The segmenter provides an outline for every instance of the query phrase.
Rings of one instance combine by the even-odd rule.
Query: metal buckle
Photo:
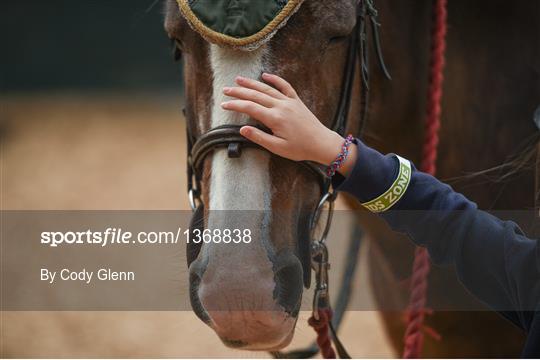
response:
[[[189,188],[188,195],[189,203],[192,210],[194,212],[201,203],[200,195],[197,189],[195,189],[191,188],[190,190]],[[198,203],[199,205],[196,204]]]
[[[315,241],[323,242],[325,241],[330,229],[333,216],[334,206],[334,202],[337,197],[337,193],[328,191],[320,200],[314,213],[311,219],[310,226],[311,235],[313,240],[314,236],[313,232],[320,219],[321,214],[323,210],[325,203],[328,202],[329,206],[329,212],[327,220],[322,234],[320,238]]]
[[[314,292],[312,316],[319,321],[319,308],[329,307],[328,272],[330,268],[330,264],[328,260],[328,250],[325,242],[331,226],[334,208],[334,202],[337,197],[337,193],[328,191],[321,198],[313,215],[310,226],[312,234],[311,251],[311,266],[316,275],[316,287]],[[322,233],[319,239],[314,239],[314,230],[320,219],[320,217],[326,203],[329,205],[329,213]]]
[[[196,174],[196,170],[194,168],[193,163],[193,159],[190,153],[187,158],[188,170],[188,195],[189,205],[194,212],[202,202],[200,198],[199,185]]]
[[[312,255],[312,260],[311,264],[316,274],[316,287],[314,294],[312,312],[313,317],[317,320],[319,320],[319,309],[324,308],[329,306],[328,272],[330,268],[330,264],[328,261],[328,250],[326,244],[322,241],[317,241],[312,243],[311,249]]]

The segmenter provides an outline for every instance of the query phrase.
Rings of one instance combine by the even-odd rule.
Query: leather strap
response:
[[[535,205],[536,215],[540,218],[540,135],[537,135],[539,139],[537,145],[537,153],[535,167]],[[538,131],[537,134],[540,134],[540,106],[538,106],[535,111],[533,117],[533,121],[536,126]]]
[[[333,342],[337,353],[340,359],[351,359],[351,357],[348,353],[344,346],[341,342],[334,327],[332,322],[330,320],[329,325],[329,327],[332,337]]]
[[[226,125],[221,125],[210,130],[197,139],[192,149],[192,164],[196,172],[202,168],[202,162],[210,152],[217,148],[224,147],[229,147],[230,144],[233,144],[228,153],[230,157],[238,157],[240,150],[240,145],[258,148],[261,147],[241,135],[239,131],[242,126],[238,125]]]
[[[196,243],[191,240],[194,239],[194,230],[199,229],[201,234],[204,229],[204,205],[201,203],[195,210],[191,218],[189,225],[189,237],[190,241],[186,243],[186,256],[188,268],[191,263],[196,259],[201,249],[202,243]]]
[[[244,146],[262,149],[258,144],[252,142],[240,134],[240,128],[244,125],[236,125],[228,124],[216,127],[210,130],[200,137],[191,148],[191,166],[189,165],[194,173],[196,178],[200,180],[200,176],[204,159],[212,152],[216,149],[227,147],[228,151],[228,156],[234,158],[239,157],[242,147]],[[330,184],[330,180],[326,175],[321,166],[315,163],[308,161],[303,161],[299,163],[312,172],[319,180],[321,188],[326,191]],[[256,126],[261,130],[270,133],[267,128],[260,126]]]
[[[540,140],[536,145],[536,168],[535,166],[536,172],[535,180],[534,193],[534,207],[536,210],[536,217],[537,215],[540,219]]]

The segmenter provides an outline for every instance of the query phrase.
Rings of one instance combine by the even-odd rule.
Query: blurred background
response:
[[[0,33],[2,38],[0,92],[0,207],[4,210],[147,209],[189,209],[185,192],[185,129],[180,110],[182,106],[182,77],[180,65],[173,62],[169,42],[163,30],[163,1],[145,0],[80,0],[76,1],[58,0],[6,0],[0,15]],[[0,316],[0,356],[5,357],[268,357],[265,353],[233,351],[223,346],[213,332],[190,312],[4,312]],[[342,339],[354,356],[389,357],[394,355],[387,342],[376,313],[366,311],[347,314],[342,330]],[[305,324],[310,313],[302,313],[292,347],[308,344],[314,339],[314,333]],[[355,292],[361,294],[368,291],[366,272],[361,269]],[[177,269],[185,273],[184,262]],[[342,256],[338,250],[332,256]]]
[[[31,0],[19,1],[9,0],[4,2],[0,27],[5,46],[2,55],[2,88],[3,92],[20,91],[98,90],[133,91],[174,91],[180,89],[181,69],[173,63],[168,40],[162,27],[163,7],[161,0],[121,0],[109,1],[87,0],[76,1],[58,0],[47,1]]]

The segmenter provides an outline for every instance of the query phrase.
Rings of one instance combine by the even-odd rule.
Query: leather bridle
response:
[[[373,0],[360,0],[357,6],[357,21],[354,29],[349,36],[349,44],[340,98],[331,129],[343,136],[347,128],[347,123],[352,97],[352,90],[355,77],[356,59],[360,62],[362,86],[361,91],[361,102],[362,110],[358,133],[361,134],[368,116],[369,72],[366,19],[370,19],[374,44],[379,64],[385,76],[390,79],[382,55],[378,33],[377,12],[373,4]],[[188,158],[187,165],[189,203],[194,213],[189,227],[193,228],[203,226],[204,205],[201,196],[201,183],[204,161],[215,149],[226,148],[228,157],[237,158],[241,156],[242,148],[247,147],[264,149],[242,136],[239,131],[242,125],[223,125],[212,128],[196,139],[193,131],[188,124],[187,129]],[[331,180],[320,165],[306,161],[301,161],[299,166],[304,166],[312,172],[320,184],[321,196],[317,205],[310,217],[309,226],[311,241],[311,266],[316,275],[316,286],[313,307],[313,314],[317,319],[319,307],[329,303],[328,286],[328,252],[325,242],[330,228],[334,206],[334,202],[337,196],[331,186]],[[318,224],[326,204],[328,204],[328,213],[326,222],[319,237],[315,239],[313,234]],[[197,257],[197,251],[188,250],[188,265]],[[309,288],[309,277],[304,277],[304,284]],[[305,275],[312,272],[308,269],[304,268]],[[270,130],[261,127],[265,132]]]
[[[219,148],[226,148],[228,157],[232,158],[236,158],[241,156],[242,147],[253,147],[261,149],[261,147],[242,136],[239,131],[243,125],[236,125],[228,124],[212,128],[198,138],[195,138],[191,129],[187,126],[188,150],[188,165],[187,169],[188,177],[188,190],[191,208],[195,211],[198,206],[197,203],[202,204],[200,197],[200,185],[202,174],[202,166],[205,159],[211,152]],[[341,135],[343,135],[346,128],[356,64],[356,46],[354,46],[357,36],[357,31],[353,31],[352,38],[349,47],[346,64],[345,76],[342,87],[340,99],[333,124],[332,129]],[[329,197],[331,181],[320,166],[311,162],[304,161],[299,163],[310,169],[318,179],[321,186],[321,200],[326,197],[329,201],[333,201],[335,197]],[[260,127],[262,129],[267,132],[270,130]]]

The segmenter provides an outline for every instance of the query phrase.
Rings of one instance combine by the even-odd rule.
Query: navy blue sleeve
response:
[[[476,204],[432,176],[418,171],[413,166],[409,186],[398,202],[388,211],[380,213],[393,230],[407,234],[417,245],[426,247],[434,264],[455,266],[459,279],[471,293],[493,309],[502,312],[528,331],[540,300],[540,251],[537,241],[526,237],[514,222],[501,220],[484,211],[478,210]],[[397,176],[399,163],[395,155],[383,155],[356,139],[358,150],[358,159],[348,178],[333,179],[335,190],[349,192],[362,203],[376,198],[388,189]]]

